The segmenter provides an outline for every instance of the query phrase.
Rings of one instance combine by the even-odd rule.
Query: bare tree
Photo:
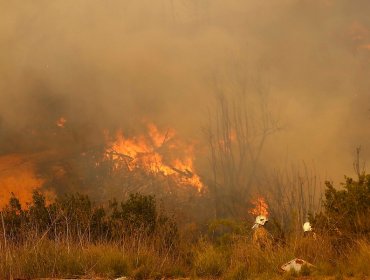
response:
[[[213,85],[216,100],[215,107],[210,111],[208,124],[205,130],[210,152],[210,164],[212,172],[212,180],[208,186],[215,202],[216,217],[235,216],[244,215],[252,189],[257,186],[258,174],[261,174],[261,156],[267,140],[269,136],[277,131],[280,127],[279,123],[271,112],[268,101],[269,85],[258,77],[249,76],[246,70],[246,66],[238,62],[234,65],[231,77],[227,82],[221,82],[219,77],[213,79]]]
[[[271,220],[281,228],[284,228],[285,230],[301,234],[301,228],[306,219],[309,214],[314,214],[320,210],[321,202],[320,179],[315,169],[304,164],[293,164],[290,168],[284,167],[276,168],[264,178],[267,196],[267,200],[270,207],[272,219]]]
[[[360,156],[361,152],[361,148],[360,146],[356,148],[355,154],[355,158],[353,163],[353,167],[355,172],[359,179],[364,176],[365,173],[366,175],[365,168],[365,161],[361,162]]]

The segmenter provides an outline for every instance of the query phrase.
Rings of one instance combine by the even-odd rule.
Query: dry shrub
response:
[[[370,245],[368,242],[364,240],[359,240],[361,241],[356,242],[356,246],[354,246],[349,257],[348,263],[346,264],[345,264],[347,269],[346,269],[349,275],[349,276],[362,274],[366,276],[370,276]]]
[[[231,258],[232,263],[241,263],[245,265],[248,275],[258,275],[262,273],[277,274],[279,266],[292,257],[292,253],[290,251],[280,247],[261,249],[250,242],[238,241],[233,246]]]
[[[98,245],[91,245],[83,250],[83,256],[86,267],[85,271],[85,275],[104,275],[108,277],[116,277],[129,274],[132,268],[128,258],[119,247],[118,245],[114,246],[116,244],[100,244]]]
[[[54,277],[70,277],[95,276],[112,278],[120,276],[131,276],[136,279],[145,279],[157,275],[177,276],[184,273],[175,257],[169,254],[163,254],[156,251],[155,240],[141,240],[136,242],[141,243],[140,247],[136,246],[132,246],[133,240],[127,240],[120,242],[122,243],[115,242],[96,244],[90,244],[82,246],[79,244],[68,244],[64,242],[59,243],[46,239],[41,241],[32,243],[8,245],[7,250],[0,250],[0,279],[19,278],[26,279],[31,278]],[[172,268],[177,265],[177,269]]]
[[[204,277],[210,276],[213,277],[217,277],[222,275],[226,269],[228,265],[228,259],[225,253],[221,249],[216,247],[212,244],[208,243],[202,241],[196,248],[195,253],[193,266],[197,276]]]
[[[226,280],[243,280],[248,278],[248,269],[245,263],[237,262],[231,265],[226,274],[225,277]]]
[[[293,251],[295,256],[306,260],[312,263],[327,262],[334,259],[338,257],[334,249],[333,250],[332,239],[328,236],[323,236],[317,235],[316,238],[311,237],[305,238],[300,238],[293,240],[289,242],[289,248]]]

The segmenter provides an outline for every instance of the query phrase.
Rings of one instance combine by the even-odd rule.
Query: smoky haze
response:
[[[226,95],[232,96],[231,81],[241,73],[247,78],[258,76],[269,89],[269,103],[283,128],[268,139],[263,157],[273,167],[292,161],[313,163],[326,179],[341,180],[344,174],[352,175],[353,150],[359,145],[363,147],[365,159],[370,153],[370,131],[368,127],[370,120],[370,32],[370,1],[321,0],[247,1],[196,0],[48,1],[12,1],[0,0],[0,7],[0,151],[2,155],[23,152],[41,152],[66,149],[66,146],[76,146],[76,150],[103,143],[102,130],[122,128],[131,130],[146,121],[173,128],[185,139],[196,139],[200,145],[207,145],[203,138],[202,129],[207,123],[208,112],[214,109],[215,82],[224,85]],[[55,124],[60,117],[64,117],[72,133],[56,134],[57,128]],[[200,150],[199,162],[206,157]]]

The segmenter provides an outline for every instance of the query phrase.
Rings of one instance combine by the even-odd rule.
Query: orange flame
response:
[[[0,156],[0,208],[8,203],[12,193],[19,199],[23,207],[28,203],[32,201],[32,194],[33,190],[40,189],[45,180],[38,177],[35,172],[35,168],[31,160],[26,156],[11,154],[13,155]],[[46,196],[47,200],[49,201],[53,195],[50,191],[46,193],[43,191]]]
[[[251,201],[251,202],[254,207],[248,211],[248,213],[254,215],[254,216],[263,215],[267,217],[268,217],[269,213],[269,207],[264,198],[262,197],[257,197],[256,199]]]
[[[64,117],[60,117],[56,122],[56,125],[61,128],[64,128],[67,121]]]
[[[122,157],[126,160],[127,166],[130,171],[140,168],[150,174],[161,174],[165,176],[169,176],[181,185],[193,186],[200,192],[203,187],[200,177],[194,172],[194,155],[192,145],[186,145],[175,138],[175,131],[169,130],[164,133],[159,130],[154,124],[147,124],[148,132],[145,134],[129,138],[124,136],[123,131],[118,131],[114,141],[109,143],[106,152],[115,159]],[[183,155],[176,158],[173,156],[181,154]]]

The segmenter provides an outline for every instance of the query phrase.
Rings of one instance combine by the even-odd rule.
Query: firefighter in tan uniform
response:
[[[252,240],[253,244],[257,245],[260,249],[264,249],[271,248],[272,246],[272,238],[270,234],[264,227],[265,223],[269,221],[268,220],[265,215],[260,215],[256,217],[256,218],[254,226],[252,227],[253,231]]]

